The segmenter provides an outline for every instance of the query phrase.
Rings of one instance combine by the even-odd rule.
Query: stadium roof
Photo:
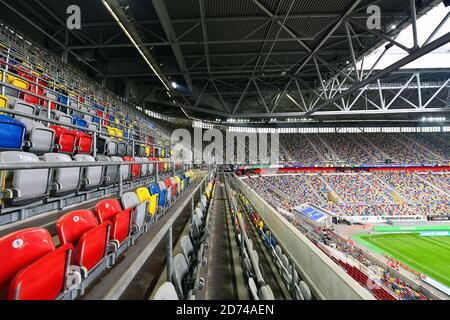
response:
[[[167,114],[223,121],[232,117],[258,119],[300,117],[343,119],[362,119],[369,115],[382,118],[391,117],[422,117],[424,113],[442,114],[448,112],[449,80],[448,58],[445,65],[422,58],[426,66],[412,62],[450,41],[449,10],[438,0],[407,1],[403,0],[191,0],[127,0],[77,1],[81,11],[81,30],[66,31],[67,7],[73,3],[68,0],[50,0],[12,1],[0,0],[0,5],[5,21],[60,55],[66,50],[70,53],[70,62],[83,66],[94,77],[116,92],[125,92],[148,108]],[[370,30],[367,26],[367,8],[372,5],[378,5],[381,13],[381,29]],[[157,77],[108,10],[108,5],[158,73]],[[432,23],[420,24],[420,18],[438,5],[439,9],[432,16]],[[417,29],[417,44],[413,40],[413,29]],[[377,63],[376,54],[384,56]],[[365,57],[362,70],[359,63]],[[176,90],[170,86],[176,82]]]

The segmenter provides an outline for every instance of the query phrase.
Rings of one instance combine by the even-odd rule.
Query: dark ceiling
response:
[[[348,34],[346,28],[347,22],[356,58],[362,56],[386,41],[364,27],[368,16],[365,9],[374,3],[380,7],[382,16],[380,33],[392,37],[411,22],[409,1],[403,0],[233,0],[116,0],[144,41],[141,45],[149,49],[164,75],[179,85],[177,89],[186,99],[175,104],[167,97],[165,90],[100,1],[84,0],[0,0],[0,19],[13,26],[57,55],[61,55],[64,49],[49,38],[49,34],[63,44],[66,40],[66,8],[73,3],[81,7],[82,29],[69,33],[68,46],[73,53],[69,61],[100,82],[106,79],[108,88],[120,94],[124,92],[128,80],[137,86],[135,99],[160,112],[175,115],[183,115],[179,107],[181,102],[190,106],[189,115],[202,118],[213,118],[244,114],[294,112],[315,101],[327,100],[320,96],[321,80],[326,81],[341,73],[352,62]],[[448,70],[431,70],[421,73],[421,81],[445,81],[449,75]],[[382,78],[382,83],[405,83],[413,72],[392,72]],[[415,1],[418,17],[441,2],[434,0]],[[366,97],[354,105],[354,110],[368,110],[367,100],[376,100],[377,90],[369,90]],[[395,108],[408,108],[408,98],[396,100]],[[82,63],[75,55],[88,61],[97,71]],[[331,104],[322,111],[332,111],[337,108]],[[386,99],[395,96],[396,92],[386,92]],[[398,26],[394,31],[387,28],[394,23]],[[27,17],[27,21],[17,15],[17,11]],[[47,35],[36,29],[37,24]],[[335,79],[342,81],[343,74]],[[8,3],[16,12],[6,7]],[[442,92],[442,100],[447,92]]]

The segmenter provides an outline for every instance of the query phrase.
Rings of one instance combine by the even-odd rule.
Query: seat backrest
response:
[[[158,194],[161,192],[161,191],[158,185],[154,183],[151,183],[148,188],[150,192],[151,195]]]
[[[33,169],[29,170],[17,170],[12,173],[13,178],[11,183],[12,187],[20,191],[20,195],[16,199],[26,199],[44,195],[47,190],[47,186],[49,169]],[[13,151],[7,151],[3,152],[0,152],[0,162],[41,162],[38,156],[32,153]]]
[[[61,189],[57,191],[62,191],[71,190],[75,188],[79,185],[80,171],[80,167],[75,167],[71,168],[55,168],[56,173],[54,178],[56,182],[60,184]],[[48,153],[43,155],[43,160],[47,162],[72,162],[72,158],[69,155],[61,153]]]
[[[64,290],[66,277],[70,263],[71,255],[73,251],[73,246],[69,243],[58,248],[43,256],[20,271],[11,282],[8,298],[10,300],[53,300],[57,298],[60,293]]]
[[[147,187],[141,187],[136,190],[136,192],[137,196],[140,202],[141,203],[145,201],[150,201],[150,193]]]
[[[203,214],[202,210],[198,207],[196,207],[195,210],[195,214],[199,216],[200,219],[203,219]]]
[[[0,140],[0,149],[5,150],[18,150],[22,149],[22,145],[26,130],[26,128],[24,124],[8,116],[0,114],[0,136],[2,137]]]
[[[102,168],[101,166],[97,166],[95,167],[86,167],[85,170],[85,176],[88,180],[88,185],[97,185],[101,183],[102,173]],[[74,160],[80,162],[95,162],[95,160],[93,156],[80,154],[79,155],[75,155]],[[104,160],[102,161],[106,161],[108,160]]]
[[[191,241],[189,237],[189,236],[186,235],[182,237],[180,241],[180,245],[183,253],[188,261],[190,256],[193,252],[194,249]]]
[[[0,299],[6,298],[7,291],[10,283],[19,271],[28,265],[55,249],[51,236],[48,230],[43,228],[30,228],[11,233],[0,238]]]
[[[92,211],[84,209],[70,212],[61,217],[57,222],[56,227],[57,233],[61,244],[71,243],[74,244],[78,242],[83,234],[98,225],[97,219]]]
[[[36,110],[36,107],[23,101],[17,100],[14,104],[14,110],[19,112],[31,115],[34,115]]]
[[[106,256],[107,251],[107,247],[109,236],[109,232],[111,225],[111,221],[107,221],[103,223],[95,226],[91,229],[84,232],[79,240],[78,245],[76,252],[76,264],[84,267],[89,271],[97,265],[104,256]]]
[[[106,221],[112,221],[112,220],[116,214],[122,211],[122,208],[120,203],[118,199],[106,199],[97,203],[95,207],[95,214],[100,223],[102,223]]]
[[[177,294],[176,290],[174,286],[171,282],[165,282],[160,286],[155,294],[154,299],[155,300],[179,300]]]
[[[135,192],[127,192],[122,195],[121,200],[122,206],[124,209],[135,208],[140,204],[139,198]],[[148,193],[148,189],[146,187],[147,191]]]
[[[253,278],[249,278],[248,281],[249,287],[252,297],[253,300],[259,300],[258,291],[256,284]]]
[[[177,291],[178,295],[180,299],[184,299],[185,295],[183,285],[184,278],[188,275],[189,270],[189,266],[187,261],[185,257],[181,252],[174,257],[173,262],[173,273],[172,277],[173,277],[172,281]]]

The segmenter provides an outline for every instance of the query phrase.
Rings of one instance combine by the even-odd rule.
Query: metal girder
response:
[[[168,40],[171,42],[171,48],[184,79],[188,88],[191,93],[193,92],[193,87],[188,68],[187,68],[183,54],[173,27],[171,22],[169,13],[164,0],[152,0],[153,5],[158,16],[161,22],[161,24]]]
[[[375,81],[381,78],[419,58],[430,52],[431,52],[449,42],[450,42],[450,32],[441,37],[413,52],[404,58],[394,63],[388,67],[363,80],[359,82],[354,84],[351,88],[338,95],[326,102],[318,106],[308,113],[309,114],[322,109],[332,103],[349,94],[354,92]]]
[[[204,4],[204,0],[199,0],[200,15],[201,21],[202,31],[204,42],[204,44],[203,42],[205,54],[208,74],[211,78],[211,70],[209,53],[208,40],[207,32],[207,28],[205,20]]]

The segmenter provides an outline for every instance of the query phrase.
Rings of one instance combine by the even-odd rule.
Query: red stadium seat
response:
[[[172,183],[173,182],[169,179],[171,178],[166,178],[165,180],[164,178],[164,183],[167,189],[170,189],[168,188],[172,187],[172,196],[175,198],[177,195],[177,185]]]
[[[98,225],[95,217],[92,211],[88,210],[77,210],[66,214],[57,221],[56,228],[59,239],[62,245],[69,243],[73,244],[75,248],[75,252],[72,259],[73,263],[79,266],[84,267],[89,271],[97,265],[107,253],[107,247],[109,240],[109,230],[112,224],[108,221]]]
[[[80,131],[76,130],[72,130],[71,133],[73,133],[76,137],[75,141],[75,145],[77,153],[82,154],[90,154],[92,150],[93,142],[93,137],[90,135]]]
[[[56,144],[58,145],[57,152],[66,153],[73,153],[75,149],[75,145],[77,137],[75,133],[63,127],[59,126],[49,126],[55,131],[56,137]]]
[[[132,218],[131,216],[132,208],[123,210],[120,203],[118,199],[106,199],[98,202],[95,208],[95,213],[100,223],[103,223],[110,220],[111,224],[110,239],[119,241],[119,245],[129,236]]]
[[[18,272],[43,256],[51,252],[55,249],[50,233],[46,229],[40,228],[30,228],[18,231],[17,231],[0,238],[0,299],[6,299],[11,282]]]
[[[70,256],[73,251],[73,246],[69,243],[54,250],[40,258],[23,269],[15,276],[10,285],[8,296],[8,300],[54,300],[65,288],[66,275],[70,264]]]
[[[140,169],[139,165],[135,164],[137,165],[132,165],[130,166],[131,170],[131,179],[133,179],[133,180],[138,178],[140,173]],[[129,156],[125,156],[124,158],[123,156],[123,160],[129,162],[134,162],[135,160],[134,158]]]

